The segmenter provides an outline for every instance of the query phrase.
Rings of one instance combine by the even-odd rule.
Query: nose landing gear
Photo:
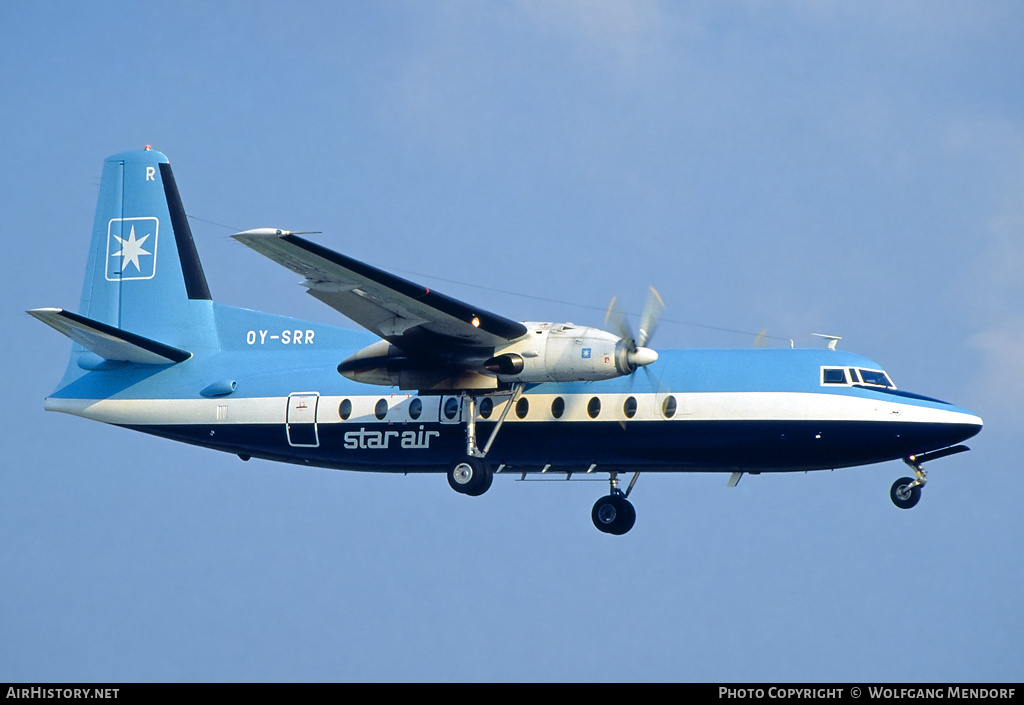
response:
[[[890,497],[894,505],[901,509],[909,509],[915,506],[920,501],[922,487],[927,483],[927,474],[923,466],[925,462],[930,461],[969,450],[967,446],[959,445],[922,454],[909,456],[903,460],[915,473],[915,478],[905,477],[900,478],[894,482],[890,490]]]

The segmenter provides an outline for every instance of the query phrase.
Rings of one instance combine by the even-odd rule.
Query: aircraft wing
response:
[[[475,347],[493,347],[521,337],[528,331],[524,325],[447,296],[331,250],[286,231],[258,229],[235,234],[235,239],[302,276],[310,294],[382,338],[407,351],[440,350],[456,345]]]

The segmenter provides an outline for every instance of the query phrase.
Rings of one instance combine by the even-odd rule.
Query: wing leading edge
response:
[[[452,345],[470,347],[494,347],[522,337],[528,330],[523,324],[476,307],[341,254],[286,231],[267,229],[258,229],[235,234],[235,239],[305,278],[308,293],[387,341],[409,352],[451,349]]]

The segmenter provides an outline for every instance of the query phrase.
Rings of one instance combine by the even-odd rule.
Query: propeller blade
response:
[[[607,325],[611,326],[621,339],[631,341],[635,339],[627,318],[619,309],[617,305],[617,297],[613,297],[607,310],[605,320]]]
[[[639,347],[644,347],[650,340],[656,328],[661,315],[664,310],[665,304],[653,286],[649,288],[648,296],[641,319],[639,333],[636,342]]]

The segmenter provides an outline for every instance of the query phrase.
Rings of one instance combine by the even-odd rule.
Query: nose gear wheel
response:
[[[890,497],[895,506],[901,509],[909,509],[915,506],[919,502],[921,495],[921,485],[916,483],[912,478],[907,477],[903,477],[894,482],[890,491]]]

